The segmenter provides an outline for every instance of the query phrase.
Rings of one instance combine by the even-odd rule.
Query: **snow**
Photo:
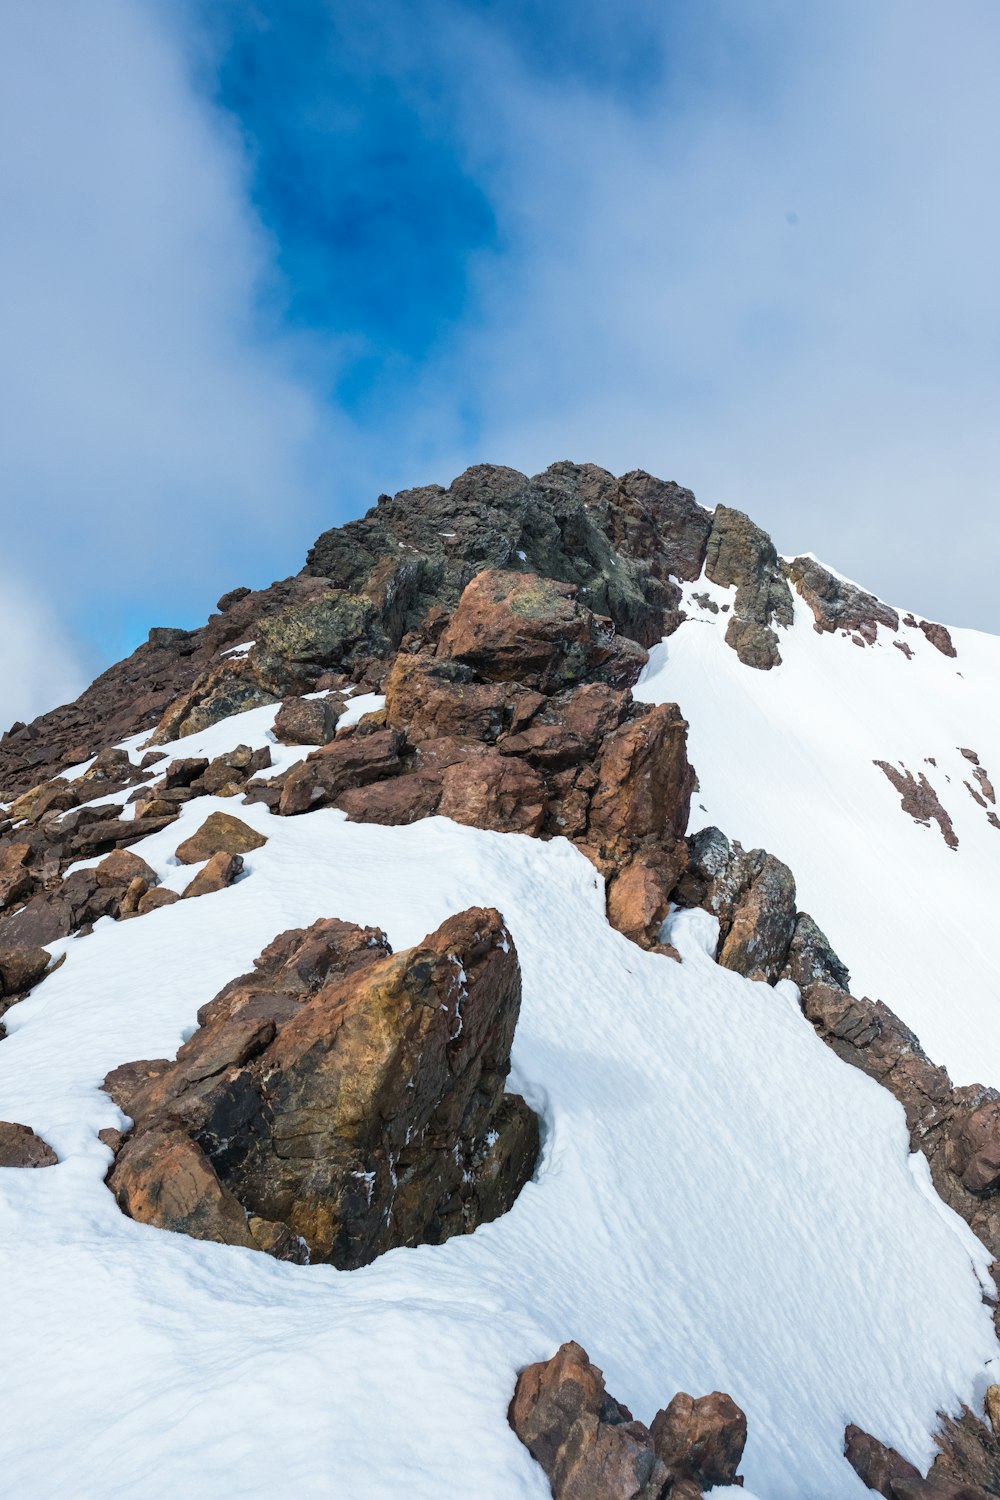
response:
[[[747,1490],[770,1500],[865,1495],[841,1454],[844,1422],[854,1420],[927,1464],[937,1412],[980,1397],[998,1350],[982,1295],[987,1255],[910,1163],[902,1112],[885,1090],[835,1059],[799,1014],[791,985],[773,991],[718,968],[708,955],[715,934],[705,913],[674,913],[669,930],[684,963],[641,951],[607,926],[601,879],[572,845],[479,831],[434,818],[401,829],[351,823],[333,809],[285,820],[231,799],[202,798],[183,806],[178,822],[134,846],[174,888],[191,877],[172,852],[215,809],[236,813],[268,836],[234,887],[63,941],[67,962],[6,1016],[9,1038],[0,1045],[0,1115],[36,1127],[60,1154],[59,1166],[37,1172],[0,1171],[6,1382],[0,1453],[5,1490],[18,1500],[255,1497],[445,1500],[544,1500],[549,1484],[504,1420],[518,1369],[575,1337],[605,1371],[609,1390],[646,1420],[677,1391],[728,1390],[748,1413]],[[109,1068],[135,1058],[173,1055],[202,1005],[280,930],[331,915],[383,927],[396,949],[416,942],[452,913],[477,902],[499,907],[520,957],[525,986],[511,1081],[543,1115],[543,1162],[507,1216],[443,1246],[394,1251],[359,1272],[285,1265],[257,1253],[172,1236],[124,1218],[102,1181],[110,1158],[96,1131],[123,1121],[99,1085]],[[215,753],[268,732],[260,709],[180,742],[182,753]]]
[[[879,626],[877,645],[862,649],[840,634],[818,634],[808,607],[796,594],[794,626],[778,631],[783,664],[767,672],[745,667],[723,640],[729,614],[712,615],[688,601],[695,592],[725,603],[733,596],[702,579],[690,586],[684,606],[693,616],[653,651],[635,696],[654,702],[677,701],[689,724],[689,754],[700,779],[692,810],[691,831],[713,823],[746,847],[763,846],[789,864],[797,880],[799,906],[812,914],[851,971],[854,991],[884,1000],[916,1032],[931,1059],[948,1067],[956,1083],[1000,1083],[997,967],[992,946],[1000,855],[1000,833],[965,788],[973,769],[958,747],[973,748],[1000,791],[1000,640],[974,631],[952,630],[957,659],[946,658],[915,628],[902,627],[898,636]],[[875,758],[925,774],[952,818],[960,847],[950,851],[937,827],[915,825]],[[911,661],[891,643],[902,639],[914,653]]]

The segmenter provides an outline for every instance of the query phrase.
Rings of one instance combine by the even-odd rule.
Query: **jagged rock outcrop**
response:
[[[330,919],[279,936],[259,956],[254,973],[233,981],[199,1012],[199,1028],[171,1061],[128,1064],[110,1074],[104,1085],[135,1126],[119,1148],[108,1182],[124,1211],[143,1222],[205,1238],[261,1249],[283,1258],[330,1262],[344,1269],[363,1265],[393,1246],[440,1242],[506,1212],[533,1170],[539,1147],[538,1120],[522,1099],[503,1090],[520,1002],[520,970],[514,945],[498,912],[474,908],[452,917],[418,946],[393,956],[383,933]]]
[[[875,643],[879,624],[897,632],[900,622],[897,612],[871,594],[831,572],[811,556],[798,556],[785,566],[785,572],[813,613],[815,629],[820,633],[840,630],[859,637],[864,642]]]
[[[845,1457],[865,1484],[889,1500],[993,1500],[1000,1491],[1000,1447],[995,1432],[964,1406],[959,1417],[942,1416],[941,1425],[934,1436],[939,1452],[925,1477],[897,1451],[852,1424],[845,1429]]]
[[[732,1399],[720,1393],[697,1399],[680,1392],[647,1428],[622,1404],[606,1392],[603,1375],[579,1344],[569,1341],[548,1361],[528,1366],[520,1373],[508,1413],[509,1424],[547,1475],[554,1500],[692,1500],[715,1484],[733,1484],[746,1441],[746,1419]]]
[[[936,822],[948,848],[957,849],[959,842],[950,817],[923,771],[919,772],[916,777],[905,767],[901,770],[882,759],[874,762],[900,795],[902,810],[917,823],[929,827],[932,820]]]
[[[726,631],[726,640],[746,665],[765,670],[781,663],[775,625],[790,626],[794,617],[792,598],[771,539],[743,513],[721,505],[716,509],[712,530],[707,543],[705,574],[713,582],[724,587],[736,586],[733,612]]]

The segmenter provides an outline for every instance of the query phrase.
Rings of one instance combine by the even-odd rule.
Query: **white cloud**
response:
[[[16,580],[0,576],[0,734],[17,720],[29,722],[38,714],[58,704],[72,700],[86,684],[86,677],[81,661],[56,618]]]

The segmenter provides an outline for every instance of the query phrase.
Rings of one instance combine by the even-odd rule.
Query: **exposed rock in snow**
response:
[[[119,1150],[109,1183],[124,1211],[143,1222],[296,1260],[307,1258],[349,1268],[363,1265],[393,1246],[440,1242],[505,1213],[535,1167],[539,1141],[536,1117],[519,1096],[503,1092],[521,996],[518,959],[498,912],[472,909],[449,920],[417,947],[392,957],[383,933],[332,920],[280,935],[255,962],[255,973],[233,981],[199,1013],[200,1027],[180,1049],[175,1063],[136,1063],[114,1070],[105,1085],[136,1126]]]
[[[817,632],[842,630],[858,634],[867,643],[872,644],[877,636],[877,628],[880,624],[895,632],[899,627],[898,613],[871,594],[826,568],[812,556],[799,556],[787,563],[785,569],[787,575],[812,612]]]
[[[0,1168],[40,1168],[55,1165],[58,1159],[52,1148],[25,1125],[0,1120]]]
[[[874,764],[879,767],[900,795],[902,810],[913,818],[915,822],[928,826],[932,820],[936,822],[948,847],[958,849],[958,839],[950,816],[942,805],[936,792],[922,770],[916,777],[904,767],[901,771],[884,760],[875,760]]]

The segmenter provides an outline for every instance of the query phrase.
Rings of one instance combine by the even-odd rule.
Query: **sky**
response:
[[[533,473],[561,457],[656,473],[753,515],[786,554],[809,550],[893,602],[947,622],[1000,631],[1000,599],[993,578],[1000,534],[1000,206],[995,181],[1000,149],[1000,11],[995,0],[754,0],[575,0],[89,0],[88,5],[0,5],[0,468],[0,725],[62,702],[159,624],[199,625],[222,592],[294,573],[318,532],[363,512],[380,492],[450,479],[472,462],[501,462]]]

